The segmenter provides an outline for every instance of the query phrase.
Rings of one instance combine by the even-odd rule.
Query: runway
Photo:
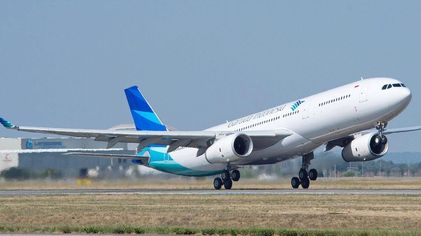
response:
[[[24,189],[20,190],[0,190],[0,196],[36,196],[59,195],[398,195],[421,196],[421,190],[415,189],[366,189],[368,190],[360,189],[306,189],[308,190],[299,189],[295,190],[291,189],[250,189],[224,190],[202,189],[183,190],[167,189],[49,189],[31,190]]]

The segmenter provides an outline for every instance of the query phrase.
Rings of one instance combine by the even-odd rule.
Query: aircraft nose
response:
[[[404,89],[399,89],[401,90],[399,95],[400,97],[401,103],[403,103],[407,105],[411,101],[412,97],[412,96],[411,92],[409,88],[402,88]]]

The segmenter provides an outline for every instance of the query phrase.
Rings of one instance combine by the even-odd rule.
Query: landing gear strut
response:
[[[310,171],[307,171],[309,166],[312,159],[314,159],[314,153],[312,152],[307,154],[302,157],[302,166],[298,174],[298,177],[293,177],[291,180],[291,184],[292,188],[297,189],[300,185],[305,189],[309,188],[310,184],[310,180],[314,181],[318,178],[318,173],[316,169],[310,169]]]
[[[233,181],[239,181],[240,179],[240,171],[235,169],[230,172],[229,170],[230,168],[228,167],[222,174],[221,172],[221,177],[216,177],[214,180],[214,187],[217,191],[218,190],[222,188],[223,185],[225,189],[231,189],[233,184]]]
[[[385,129],[386,128],[388,123],[383,121],[379,121],[378,123],[377,121],[377,124],[375,128],[378,130],[380,136],[383,136],[383,133]]]
[[[384,131],[387,126],[387,122],[379,121],[376,126],[375,128],[378,130],[378,137],[380,138],[376,138],[375,142],[378,144],[380,143],[383,144],[387,143],[387,139],[385,135],[384,136]]]

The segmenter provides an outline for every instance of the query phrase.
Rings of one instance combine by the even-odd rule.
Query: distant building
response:
[[[6,154],[0,154],[0,172],[6,169],[8,169],[12,167],[17,167],[19,162],[18,161],[18,154],[14,153],[8,153]],[[21,149],[21,139],[19,138],[0,138],[0,150],[16,150]]]
[[[78,177],[83,169],[98,173],[99,176],[116,177],[124,175],[132,164],[126,160],[116,159],[69,155],[65,155],[57,153],[28,153],[26,154],[0,154],[0,171],[13,167],[17,167],[35,172],[41,172],[49,170],[53,170],[60,173],[64,177]],[[5,150],[28,149],[72,149],[76,148],[93,149],[106,148],[106,143],[84,138],[0,138],[0,149]],[[133,151],[129,151],[127,144],[119,143],[114,148],[122,148],[124,151],[118,151],[113,153],[133,153]]]

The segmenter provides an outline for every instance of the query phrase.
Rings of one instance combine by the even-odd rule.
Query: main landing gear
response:
[[[305,189],[309,188],[310,184],[310,180],[314,181],[318,178],[318,173],[316,169],[311,169],[307,171],[309,166],[312,159],[314,159],[314,153],[312,152],[308,154],[307,154],[302,157],[302,166],[298,174],[298,177],[293,177],[291,180],[291,184],[292,188],[297,189],[300,185]]]
[[[213,183],[216,190],[218,190],[222,188],[223,185],[225,189],[231,189],[233,184],[233,181],[239,181],[240,177],[240,171],[238,170],[233,170],[230,172],[229,170],[225,170],[221,175],[221,177],[217,177],[215,178]]]

